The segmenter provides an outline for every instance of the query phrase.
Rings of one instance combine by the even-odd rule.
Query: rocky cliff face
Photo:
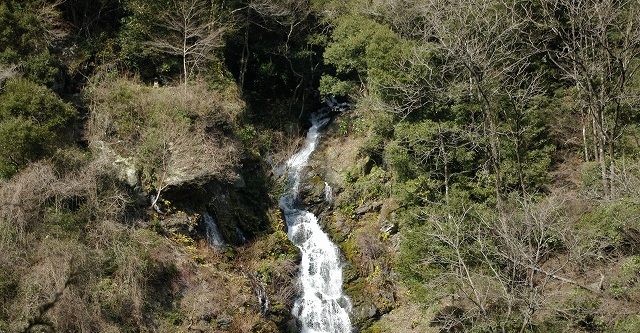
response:
[[[181,210],[196,212],[207,212],[215,217],[225,242],[235,245],[242,245],[247,241],[272,230],[269,222],[268,211],[274,204],[270,197],[268,188],[270,180],[263,165],[258,161],[243,163],[248,166],[241,169],[234,182],[225,182],[212,178],[205,177],[182,182],[176,182],[165,190],[164,197],[173,205]]]

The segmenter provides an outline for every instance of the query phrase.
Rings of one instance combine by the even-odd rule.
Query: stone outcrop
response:
[[[218,171],[207,172],[205,167],[196,163],[192,164],[192,169],[185,169],[190,163],[179,163],[180,169],[170,169],[166,188],[162,190],[159,206],[162,213],[160,225],[164,228],[196,239],[204,237],[205,231],[201,216],[205,211],[215,217],[225,241],[231,244],[240,245],[268,229],[266,213],[270,204],[266,186],[267,174],[262,163],[258,161],[253,161],[234,175],[220,180]],[[104,159],[116,169],[117,177],[139,195],[141,205],[149,205],[150,199],[155,193],[146,192],[141,182],[141,171],[133,158],[120,156],[104,141],[94,141],[89,144],[97,158]]]

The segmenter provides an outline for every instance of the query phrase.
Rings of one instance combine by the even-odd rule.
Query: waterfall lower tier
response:
[[[352,329],[349,316],[351,305],[349,300],[342,292],[342,268],[339,251],[320,227],[315,215],[297,206],[302,171],[316,147],[320,136],[319,130],[328,123],[328,118],[317,114],[312,117],[312,125],[307,135],[304,147],[287,161],[288,190],[280,200],[280,207],[284,213],[288,229],[288,237],[300,250],[302,255],[301,268],[299,279],[302,289],[302,293],[296,302],[292,313],[299,319],[302,325],[301,333],[350,333]]]

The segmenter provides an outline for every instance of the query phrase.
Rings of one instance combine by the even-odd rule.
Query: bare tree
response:
[[[640,92],[632,89],[632,83],[640,68],[637,58],[640,54],[640,0],[542,0],[540,18],[535,20],[538,25],[551,32],[550,38],[561,44],[551,47],[540,46],[541,50],[546,51],[566,79],[574,83],[581,103],[582,127],[585,160],[593,156],[600,166],[602,185],[605,196],[611,193],[611,182],[615,174],[616,145],[623,132],[629,112],[639,104]],[[594,145],[588,148],[589,141]]]
[[[566,277],[562,273],[585,258],[590,252],[578,250],[579,239],[564,214],[564,202],[559,198],[553,197],[537,204],[525,198],[505,208],[502,213],[490,214],[467,207],[445,210],[428,216],[426,221],[430,224],[425,235],[434,246],[434,251],[425,256],[422,263],[443,269],[434,280],[441,288],[443,284],[454,287],[452,296],[456,303],[465,308],[467,319],[484,319],[492,317],[488,312],[491,307],[504,309],[507,322],[517,317],[521,322],[520,332],[525,332],[534,318],[534,314],[545,307],[551,294],[549,286],[552,281],[569,284],[590,292],[599,292],[577,281]]]
[[[43,27],[43,38],[47,46],[50,46],[54,44],[58,41],[66,37],[68,33],[68,24],[62,20],[59,8],[66,0],[55,0],[52,2],[42,2],[37,10],[36,14]]]
[[[152,35],[150,40],[147,44],[153,49],[167,54],[182,57],[183,82],[186,87],[189,77],[197,71],[204,62],[213,58],[213,51],[223,44],[222,36],[226,29],[214,16],[214,9],[208,0],[173,0],[171,6],[160,18],[156,26],[160,31]]]
[[[507,75],[504,81],[502,90],[507,102],[502,109],[505,125],[504,134],[507,138],[514,146],[513,150],[516,158],[516,172],[520,190],[522,195],[526,195],[528,190],[524,175],[524,159],[526,154],[525,149],[525,134],[530,130],[531,124],[526,124],[526,115],[535,97],[543,94],[542,81],[543,72],[532,72],[530,69],[531,63],[528,59],[524,58],[512,72]]]
[[[518,310],[522,321],[520,332],[524,332],[533,319],[533,315],[548,303],[549,291],[547,287],[552,280],[567,283],[586,290],[593,291],[577,281],[564,277],[561,273],[584,257],[586,252],[573,251],[558,257],[563,248],[577,249],[579,239],[564,216],[564,203],[560,198],[552,197],[537,204],[527,198],[520,199],[515,206],[506,214],[480,219],[477,242],[483,265],[488,268],[493,281],[500,286],[498,297],[506,304],[507,316]]]
[[[504,95],[504,82],[525,59],[521,41],[522,31],[526,23],[518,18],[515,7],[508,1],[487,1],[459,0],[455,1],[441,0],[428,0],[421,9],[427,23],[421,27],[424,42],[434,44],[447,59],[443,67],[451,81],[467,84],[468,93],[479,105],[482,112],[483,124],[483,133],[488,140],[487,152],[490,168],[493,174],[496,196],[500,205],[503,188],[503,178],[501,168],[501,146],[498,127],[500,108],[498,104],[499,97]]]

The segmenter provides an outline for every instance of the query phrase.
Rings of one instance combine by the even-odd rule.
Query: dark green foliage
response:
[[[566,1],[545,13],[552,0],[523,1],[315,0],[201,0],[206,13],[199,18],[225,30],[218,47],[210,49],[189,87],[177,87],[183,67],[181,56],[150,46],[151,39],[172,34],[165,24],[178,0],[0,0],[0,237],[0,331],[21,331],[25,320],[34,316],[34,300],[48,299],[70,279],[59,304],[42,318],[55,318],[51,331],[176,331],[182,329],[275,332],[275,321],[284,332],[295,292],[296,252],[288,241],[274,201],[278,194],[264,159],[279,163],[295,148],[297,134],[304,132],[307,116],[327,95],[350,101],[354,111],[340,115],[330,141],[336,155],[353,159],[321,167],[335,171],[326,178],[337,182],[333,214],[322,212],[323,225],[340,242],[346,258],[345,281],[356,306],[367,305],[374,316],[355,319],[361,332],[400,332],[393,321],[407,323],[412,333],[421,329],[412,322],[420,317],[442,332],[637,332],[640,297],[640,208],[637,198],[640,186],[640,111],[639,40],[634,41],[638,1]],[[180,226],[167,226],[176,209],[214,210],[222,232],[231,245],[225,254],[214,254],[197,239],[171,233]],[[271,313],[261,316],[252,302],[254,283],[261,283],[273,297]],[[575,45],[562,31],[582,32],[600,20],[613,17],[602,29],[581,35],[591,45]],[[160,193],[170,211],[165,216],[148,209],[148,196]],[[125,167],[128,185],[123,180],[102,155],[109,155]],[[581,49],[579,66],[563,55]],[[410,318],[401,318],[405,304],[415,305]],[[310,181],[320,190],[325,180],[320,175]],[[182,211],[193,227],[198,218]],[[195,183],[178,188],[168,186],[182,182]],[[622,30],[617,22],[635,22]],[[251,240],[244,245],[239,229]],[[157,78],[160,88],[149,87]],[[78,139],[81,130],[88,143]],[[583,6],[570,13],[571,5]]]
[[[331,35],[331,40],[324,52],[324,61],[335,67],[336,77],[327,74],[321,78],[320,93],[346,96],[350,93],[355,93],[358,85],[365,82],[373,87],[382,86],[393,82],[399,73],[395,73],[390,70],[398,59],[402,58],[403,42],[389,27],[363,16],[345,15],[336,20],[336,25]]]
[[[232,14],[227,17],[235,23],[233,32],[227,35],[224,56],[225,65],[233,75],[247,102],[246,120],[264,130],[291,131],[290,124],[305,124],[308,114],[316,109],[320,101],[317,90],[320,73],[323,68],[321,58],[326,37],[322,31],[325,26],[319,22],[318,14],[311,11],[309,2],[289,1],[278,1],[258,3],[242,0],[226,2],[226,7]]]
[[[457,250],[461,251],[460,258],[470,263],[480,263],[474,237],[480,228],[479,217],[483,207],[476,207],[462,192],[453,192],[448,206],[443,205],[433,206],[428,210],[413,209],[406,212],[402,218],[404,231],[398,265],[398,270],[404,280],[410,285],[415,298],[420,302],[427,304],[455,290],[460,287],[454,277],[450,275],[451,270],[459,265]],[[457,237],[459,242],[457,249],[447,242]],[[440,288],[433,288],[436,284]]]
[[[44,87],[25,79],[19,78],[8,80],[0,93],[0,157],[0,177],[9,177],[30,162],[49,155],[57,148],[64,146],[69,139],[69,129],[76,115],[74,108],[63,101],[51,91]]]
[[[158,1],[138,0],[127,0],[122,4],[126,14],[122,19],[122,29],[120,29],[118,38],[120,49],[119,60],[127,67],[139,74],[145,81],[149,81],[162,78],[164,80],[169,79],[180,72],[180,61],[175,57],[164,55],[154,51],[149,47],[148,43],[151,37],[162,34],[158,27],[161,22],[162,16],[166,14],[166,9],[170,7],[171,1],[167,0]]]
[[[57,13],[46,11],[46,5],[37,1],[19,1],[9,0],[0,3],[0,64],[10,65],[21,65],[26,77],[35,82],[50,86],[60,79],[61,72],[58,59],[50,53],[48,47],[57,40],[64,33],[57,24]]]

